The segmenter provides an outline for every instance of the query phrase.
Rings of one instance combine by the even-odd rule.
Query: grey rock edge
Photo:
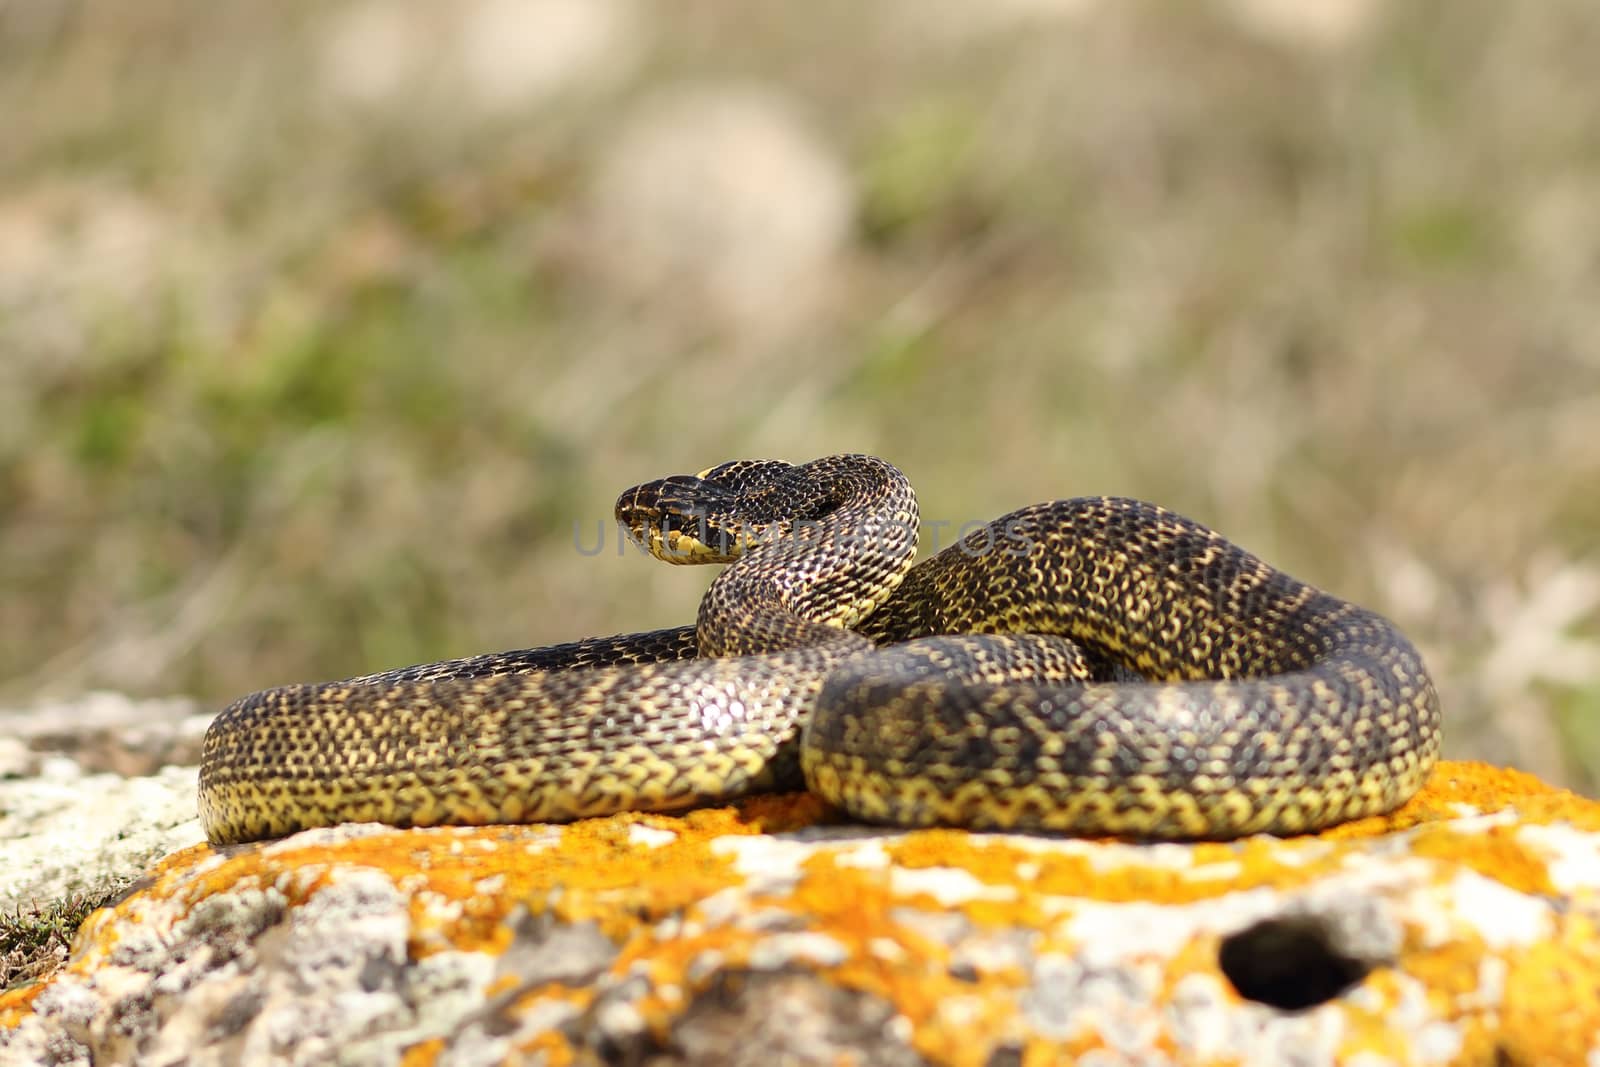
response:
[[[191,702],[180,700],[137,700],[101,692],[76,701],[43,705],[29,710],[0,710],[0,912],[46,902],[137,876],[161,856],[204,840],[196,809],[196,768],[200,738],[210,717]]]

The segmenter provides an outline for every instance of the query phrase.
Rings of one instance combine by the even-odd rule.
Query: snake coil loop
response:
[[[627,810],[672,810],[803,784],[860,819],[903,826],[943,825],[1177,839],[1303,832],[1393,809],[1420,789],[1439,752],[1439,698],[1419,653],[1389,620],[1290,577],[1204,527],[1149,503],[1108,497],[1043,502],[1006,515],[913,567],[918,509],[906,476],[876,457],[841,454],[804,464],[743,460],[642,485],[621,494],[616,515],[657,557],[673,562],[730,562],[703,598],[696,625],[425,664],[343,681],[266,689],[229,705],[207,730],[198,806],[212,842],[248,841],[351,820],[413,826],[566,820]]]

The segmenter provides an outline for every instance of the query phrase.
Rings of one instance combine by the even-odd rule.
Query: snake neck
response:
[[[913,489],[902,472],[882,460],[862,454],[828,457],[795,468],[796,475],[824,498],[814,512],[818,517],[789,523],[781,532],[750,547],[713,581],[700,606],[696,627],[702,656],[752,655],[797,647],[846,642],[866,648],[871,643],[849,631],[885,602],[907,574],[916,551],[919,513]]]

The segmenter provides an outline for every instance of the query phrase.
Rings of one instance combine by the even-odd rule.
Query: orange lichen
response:
[[[1372,837],[1412,828],[1420,824],[1461,817],[1464,807],[1483,815],[1514,808],[1522,822],[1541,823],[1566,820],[1583,829],[1600,829],[1600,803],[1548,785],[1529,773],[1472,761],[1440,761],[1422,790],[1401,807],[1388,815],[1352,821],[1323,832],[1321,837],[1333,839]]]
[[[519,903],[535,911],[551,910],[565,921],[596,920],[612,937],[625,938],[639,922],[677,911],[720,888],[740,882],[727,859],[710,853],[711,840],[806,825],[821,817],[824,808],[814,797],[757,797],[735,806],[695,811],[681,817],[630,814],[575,823],[555,830],[540,825],[381,831],[336,842],[232,849],[220,854],[201,844],[175,853],[154,865],[148,889],[94,916],[78,933],[85,951],[75,953],[80,970],[105,956],[114,942],[116,922],[136,918],[154,903],[173,898],[191,904],[243,886],[277,889],[292,909],[330,885],[334,870],[367,867],[390,873],[399,884],[412,884],[410,953],[415,959],[443,949],[498,951],[510,940],[505,918]],[[671,838],[658,845],[632,839],[635,825],[668,832]],[[26,1007],[23,997],[6,995],[5,1008]],[[441,913],[438,902],[454,905]]]
[[[836,855],[824,851],[804,861],[802,878],[783,904],[846,947],[846,960],[835,973],[853,988],[879,993],[896,1002],[914,1023],[928,1019],[941,996],[953,991],[945,981],[938,990],[908,988],[901,981],[907,960],[913,961],[917,978],[935,971],[947,978],[949,947],[904,924],[895,914],[899,908],[938,910],[939,904],[922,894],[896,894],[886,870],[839,865]],[[894,944],[896,951],[892,957],[873,949],[874,942]]]
[[[1502,1032],[1498,1039],[1499,1062],[1518,1065],[1583,1063],[1591,1055],[1600,1027],[1600,930],[1592,918],[1572,913],[1561,920],[1554,934],[1514,954],[1506,978],[1506,994],[1502,1014]]]
[[[1105,1053],[1106,1042],[1092,1030],[1086,1030],[1063,1040],[1047,1041],[1036,1038],[1028,1042],[1024,1050],[1022,1060],[1023,1067],[1066,1067],[1077,1063],[1091,1053]]]
[[[1145,866],[1134,859],[1118,868],[1094,864],[1085,853],[1043,853],[979,835],[938,830],[909,834],[887,849],[896,863],[906,867],[956,867],[990,885],[1009,885],[1040,894],[1074,896],[1106,902],[1187,903],[1249,888],[1306,885],[1337,867],[1349,848],[1323,854],[1318,842],[1352,843],[1402,829],[1422,827],[1408,850],[1410,854],[1457,862],[1522,892],[1552,893],[1544,861],[1536,851],[1515,841],[1515,826],[1530,822],[1567,821],[1580,828],[1600,827],[1600,803],[1546,786],[1530,775],[1480,764],[1444,762],[1417,796],[1391,815],[1349,823],[1315,835],[1283,839],[1258,836],[1231,843],[1203,843],[1192,846],[1188,867]],[[1463,804],[1482,814],[1515,807],[1519,815],[1516,824],[1462,832],[1440,822],[1461,817]],[[1012,905],[974,904],[974,913],[987,910],[1011,922],[1017,918]],[[1533,820],[1522,817],[1529,806],[1537,813]]]
[[[1491,1062],[1494,1020],[1488,1010],[1490,999],[1484,992],[1484,961],[1492,956],[1481,935],[1464,923],[1457,923],[1450,939],[1440,944],[1425,944],[1420,929],[1408,928],[1396,970],[1413,979],[1425,989],[1430,1003],[1439,1018],[1459,1025],[1463,1052],[1460,1061],[1466,1063]]]
[[[649,990],[632,1002],[656,1041],[665,1042],[688,1006],[724,972],[757,963],[778,935],[797,935],[779,964],[810,969],[822,982],[886,1000],[909,1024],[913,1048],[938,1063],[981,1063],[998,1044],[1021,1045],[1025,1063],[1063,1062],[1100,1045],[1091,1025],[1057,1044],[1029,1039],[1017,1003],[1029,975],[1002,956],[981,966],[962,960],[933,931],[952,915],[980,931],[1037,930],[1031,952],[1074,952],[1068,917],[1079,901],[1188,904],[1260,887],[1295,889],[1352,869],[1378,836],[1410,830],[1403,856],[1437,863],[1441,872],[1468,869],[1522,893],[1556,895],[1542,852],[1517,834],[1525,823],[1561,821],[1600,830],[1600,804],[1545,786],[1533,777],[1476,763],[1441,763],[1423,791],[1396,812],[1313,835],[1193,845],[1184,853],[1090,843],[1032,847],[1011,837],[938,830],[816,843],[787,877],[763,891],[748,887],[738,847],[713,847],[722,838],[791,832],[839,817],[813,796],[766,796],[677,816],[629,814],[566,825],[378,831],[327,844],[327,836],[217,852],[196,845],[157,864],[145,889],[84,925],[72,968],[86,972],[111,952],[119,922],[137,921],[165,901],[194,907],[213,895],[243,888],[275,889],[292,908],[360,867],[384,871],[407,896],[412,958],[449,950],[500,954],[514,940],[512,917],[520,908],[570,923],[591,922],[618,947],[609,975],[644,974]],[[1368,976],[1365,997],[1344,1004],[1347,1055],[1362,1051],[1404,1058],[1404,1039],[1387,1016],[1413,982],[1425,989],[1435,1016],[1460,1025],[1465,1050],[1503,1049],[1513,1062],[1567,1062],[1556,1055],[1587,1048],[1600,1013],[1600,933],[1580,914],[1568,914],[1553,937],[1529,948],[1488,948],[1466,918],[1438,945],[1408,927],[1399,961]],[[553,982],[523,989],[508,975],[490,984],[497,1011],[514,1018],[560,1000],[580,1012],[593,1001],[592,990]],[[1206,932],[1162,951],[1165,989],[1194,974],[1213,975],[1235,997],[1218,968],[1218,935]],[[1492,955],[1507,969],[1505,1013],[1494,1018],[1479,987],[1482,962]],[[557,1030],[523,1043],[520,1051],[554,1065],[580,1059]],[[16,1025],[41,987],[0,995],[0,1025]],[[433,1063],[447,1046],[429,1039],[406,1049],[406,1067]],[[708,903],[720,890],[747,888],[736,917]],[[1452,823],[1462,815],[1509,810],[1516,819]],[[907,871],[961,871],[945,883]]]
[[[983,1063],[981,1051],[1002,1033],[1009,1014],[994,993],[1002,984],[1021,985],[1021,973],[984,975],[985,995],[974,1001],[974,984],[951,974],[948,947],[918,931],[905,920],[906,910],[940,910],[937,902],[923,895],[895,893],[887,869],[840,865],[835,854],[823,850],[802,862],[799,880],[783,897],[753,896],[748,910],[780,909],[797,917],[794,932],[822,934],[838,951],[839,959],[807,960],[803,955],[792,962],[812,968],[832,986],[883,998],[912,1024],[912,1045],[932,1059],[958,1065]],[[675,932],[660,938],[645,928],[623,946],[612,972],[636,972],[642,967],[651,979],[651,990],[635,1003],[656,1038],[665,1041],[678,1014],[714,980],[710,973],[695,976],[695,961],[713,955],[723,969],[747,966],[765,934],[740,925],[718,925],[690,933]],[[959,1001],[971,1008],[956,1021],[946,1018],[944,1011]],[[692,908],[686,917],[693,923],[700,915]]]
[[[523,1062],[541,1063],[546,1067],[568,1067],[578,1061],[574,1051],[558,1031],[544,1031],[530,1040],[519,1045],[518,1050],[524,1057]]]
[[[1479,991],[1481,978],[1479,970],[1472,962],[1488,956],[1487,947],[1481,937],[1471,930],[1457,929],[1449,941],[1443,944],[1429,945],[1422,943],[1415,930],[1410,931],[1402,951],[1400,966],[1404,973],[1419,980],[1437,1002],[1454,1003],[1472,999]]]
[[[404,1050],[399,1067],[429,1067],[437,1061],[439,1055],[446,1048],[443,1038],[430,1038],[411,1045]]]
[[[835,853],[820,852],[804,861],[801,880],[781,903],[845,949],[843,961],[817,968],[836,986],[876,995],[890,1002],[912,1025],[912,1046],[931,1060],[958,1065],[984,1062],[980,1052],[1003,1034],[1009,1013],[996,993],[1019,985],[1023,976],[1015,972],[982,975],[986,996],[973,1001],[974,984],[951,973],[949,947],[919,931],[907,921],[909,912],[940,913],[947,909],[923,892],[896,893],[889,869],[839,864]],[[941,1009],[960,998],[971,1009],[953,1022]]]
[[[515,974],[504,974],[492,981],[484,988],[483,995],[487,998],[493,998],[516,988],[521,982]]]
[[[1192,936],[1167,957],[1164,964],[1163,988],[1170,994],[1185,979],[1198,974],[1218,978],[1220,986],[1227,996],[1236,1002],[1242,1000],[1229,982],[1220,978],[1217,965],[1220,949],[1220,938],[1216,933],[1207,932]]]
[[[1338,854],[1305,854],[1302,843],[1257,837],[1236,843],[1192,846],[1189,867],[1143,865],[1136,850],[1129,852],[1125,863],[1116,866],[1092,861],[1087,854],[1039,852],[994,839],[948,831],[927,831],[908,835],[887,850],[895,862],[904,867],[957,867],[987,885],[1015,887],[1019,894],[1010,901],[977,901],[967,906],[968,914],[983,921],[1015,923],[1024,917],[1032,895],[1075,897],[1109,903],[1143,902],[1176,904],[1195,902],[1250,888],[1308,884],[1338,866]]]
[[[1403,1063],[1411,1061],[1411,1048],[1416,1035],[1395,1027],[1385,1016],[1389,1007],[1402,999],[1402,976],[1390,969],[1378,969],[1365,979],[1364,985],[1374,996],[1378,1006],[1374,1007],[1367,1002],[1345,1004],[1342,1013],[1346,1026],[1340,1049],[1341,1058],[1354,1057],[1364,1053],[1377,1058],[1379,1062]]]
[[[0,992],[0,1027],[13,1027],[27,1014],[35,997],[48,986],[43,983],[37,983],[32,985],[6,991]]]
[[[1540,894],[1554,894],[1545,861],[1536,850],[1519,843],[1517,839],[1518,825],[1491,826],[1468,834],[1445,826],[1427,826],[1412,839],[1408,851],[1411,855],[1458,863],[1520,892]]]

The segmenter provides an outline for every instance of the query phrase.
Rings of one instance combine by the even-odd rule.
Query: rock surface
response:
[[[196,764],[209,714],[184,700],[134,700],[105,692],[74,701],[19,710],[0,710],[0,913],[138,875],[153,862],[175,850],[204,840],[196,809]]]
[[[814,797],[769,797],[677,817],[632,815],[554,826],[399,831],[363,825],[308,832],[266,845],[185,848],[157,863],[136,893],[84,923],[69,966],[46,983],[0,995],[0,1064],[185,1064],[950,1063],[1596,1064],[1600,1053],[1600,804],[1482,764],[1443,763],[1425,792],[1395,815],[1299,839],[1156,846],[944,831],[891,832],[837,823]]]

